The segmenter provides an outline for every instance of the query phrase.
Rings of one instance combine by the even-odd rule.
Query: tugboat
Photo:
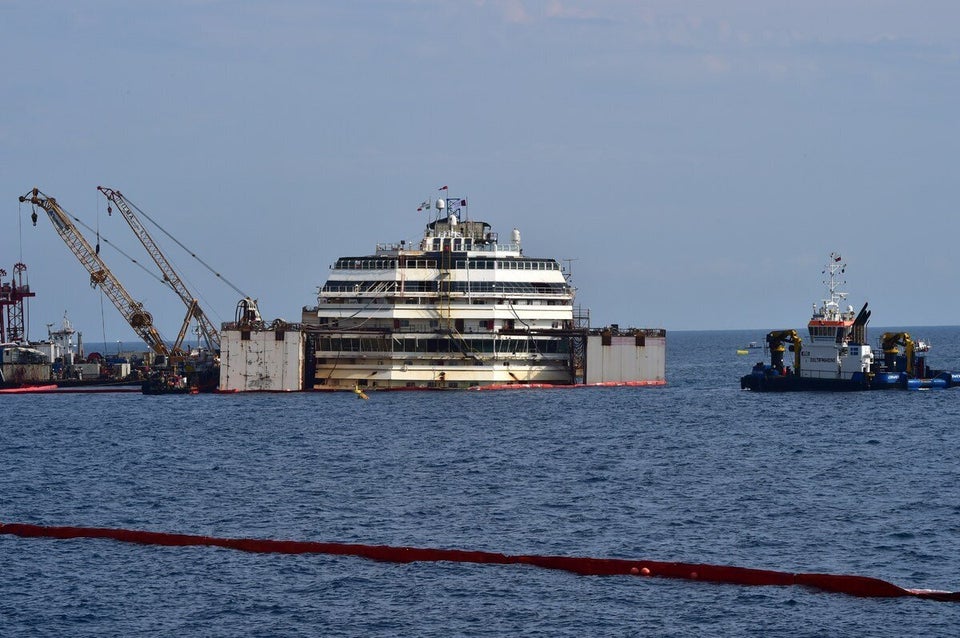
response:
[[[922,341],[914,341],[907,332],[886,332],[880,338],[881,359],[877,357],[867,340],[867,323],[871,315],[866,302],[857,314],[851,305],[842,311],[840,303],[846,300],[848,293],[839,291],[846,265],[839,253],[832,253],[824,270],[828,296],[818,307],[815,303],[812,317],[808,323],[809,341],[805,344],[796,330],[774,330],[766,335],[766,346],[770,354],[770,364],[758,362],[749,374],[741,377],[741,388],[756,391],[850,391],[884,389],[922,389],[945,388],[960,385],[960,374],[927,368],[925,356],[930,344]],[[793,366],[785,365],[785,354],[787,350],[793,353]]]

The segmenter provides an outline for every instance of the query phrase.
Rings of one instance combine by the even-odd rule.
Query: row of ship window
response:
[[[448,293],[535,294],[562,295],[571,294],[571,288],[564,282],[510,282],[429,280],[425,281],[414,280],[403,282],[403,291],[409,293],[426,293],[439,292]],[[323,293],[346,293],[350,294],[371,293],[381,294],[399,292],[399,281],[357,281],[328,280],[321,289]]]
[[[837,336],[846,334],[834,326],[827,327],[809,326],[809,332],[812,337],[839,337]]]
[[[397,318],[392,320],[392,329],[407,332],[421,330],[435,330],[440,328],[442,322],[437,319],[417,320],[401,319]],[[389,320],[383,321],[375,321],[369,325],[365,319],[359,321],[342,320],[331,317],[322,316],[318,318],[317,325],[322,328],[341,327],[348,330],[352,326],[356,327],[357,323],[364,324],[371,328],[380,328],[389,327]],[[492,319],[471,320],[455,319],[454,326],[457,332],[493,331],[496,326],[496,320]],[[555,329],[572,329],[573,325],[571,321],[552,321],[550,328]],[[502,328],[506,330],[512,330],[516,328],[516,321],[512,319],[503,319]],[[282,331],[278,331],[278,340],[282,340]],[[535,328],[541,328],[545,326],[527,326]]]
[[[456,269],[546,270],[560,271],[560,264],[553,260],[522,259],[500,260],[485,258],[475,259],[456,259],[451,262],[450,267]],[[390,270],[397,269],[398,259],[364,259],[342,258],[337,260],[334,268],[338,270]],[[439,266],[436,259],[411,259],[403,260],[403,268],[428,268],[435,269]]]
[[[519,353],[534,354],[563,354],[569,352],[569,339],[487,339],[417,338],[395,339],[359,338],[318,337],[315,343],[315,351],[320,352],[402,353],[456,353],[515,354]]]

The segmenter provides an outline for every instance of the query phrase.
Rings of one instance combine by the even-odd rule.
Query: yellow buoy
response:
[[[369,398],[360,388],[359,385],[355,385],[354,391],[358,398],[360,399],[364,399],[365,400]]]

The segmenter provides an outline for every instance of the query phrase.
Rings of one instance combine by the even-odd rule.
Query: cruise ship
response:
[[[575,305],[575,291],[557,259],[525,255],[517,228],[503,241],[488,222],[474,220],[468,215],[466,198],[447,196],[420,205],[432,218],[418,241],[378,244],[371,254],[338,257],[326,281],[318,290],[317,305],[302,308],[300,322],[263,321],[255,299],[245,298],[238,305],[235,321],[221,325],[220,392],[352,391],[366,399],[366,390],[497,389],[610,386],[665,386],[666,331],[660,328],[621,328],[616,323],[599,329],[589,327],[589,313]]]
[[[487,222],[469,219],[466,199],[448,196],[420,206],[436,212],[417,246],[406,242],[378,244],[373,255],[339,257],[319,292],[317,306],[303,309],[302,322],[314,370],[307,371],[314,389],[376,388],[465,388],[496,384],[571,384],[575,381],[584,334],[575,318],[574,291],[557,259],[524,255],[519,230],[513,229],[507,241],[503,241]]]

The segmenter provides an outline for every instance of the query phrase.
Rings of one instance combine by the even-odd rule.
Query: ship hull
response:
[[[869,378],[857,374],[854,379],[829,379],[804,377],[793,374],[783,375],[776,375],[753,373],[741,377],[741,388],[759,392],[824,391],[834,392],[876,390],[923,390],[942,389],[960,386],[960,373],[940,372],[937,376],[926,378],[916,378],[903,373],[879,373]]]
[[[759,392],[823,391],[836,392],[861,391],[873,389],[863,378],[854,380],[848,379],[834,379],[812,378],[795,375],[777,375],[749,374],[741,377],[741,388]]]

